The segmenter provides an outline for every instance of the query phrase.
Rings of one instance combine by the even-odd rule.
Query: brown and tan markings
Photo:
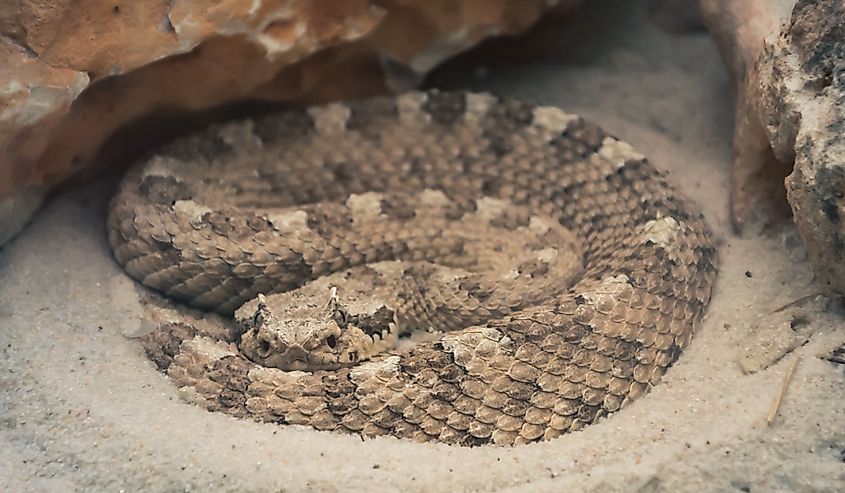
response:
[[[466,445],[523,443],[554,438],[620,409],[656,383],[689,343],[709,301],[716,270],[716,253],[701,213],[635,150],[582,119],[553,108],[477,93],[411,92],[400,96],[334,104],[216,126],[170,144],[128,171],[109,208],[108,231],[115,258],[133,278],[175,300],[234,319],[215,324],[196,316],[165,322],[141,339],[149,356],[191,402],[239,417],[375,436],[382,435]],[[412,330],[443,331],[443,335],[404,350],[394,346],[401,333]]]

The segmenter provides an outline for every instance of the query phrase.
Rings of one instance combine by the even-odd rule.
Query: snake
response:
[[[177,388],[184,400],[238,418],[371,437],[384,436],[465,446],[521,444],[552,439],[605,418],[649,391],[688,346],[707,308],[717,271],[717,251],[701,210],[671,183],[670,177],[627,143],[581,117],[554,107],[480,92],[430,90],[323,104],[214,124],[166,143],[128,168],[108,206],[107,233],[114,257],[125,272],[148,289],[151,297],[179,310],[179,316],[159,316],[140,340],[146,354]]]

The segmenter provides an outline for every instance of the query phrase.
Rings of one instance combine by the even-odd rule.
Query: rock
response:
[[[815,4],[802,1],[797,5],[786,33],[767,55],[762,70],[774,83],[767,87],[767,104],[775,110],[770,112],[781,116],[770,133],[777,154],[782,147],[785,157],[793,150],[795,157],[794,171],[786,180],[787,195],[798,227],[814,265],[818,283],[839,295],[845,295],[845,107],[845,4],[828,0]],[[793,91],[785,90],[792,87],[801,87]]]
[[[776,37],[782,23],[789,13],[794,0],[752,0],[744,2],[733,2],[729,0],[702,0],[701,7],[703,19],[717,44],[735,85],[736,107],[731,184],[731,208],[733,225],[739,230],[752,226],[767,225],[785,218],[789,214],[782,180],[791,170],[791,161],[778,161],[773,154],[759,109],[761,98],[759,90],[759,74],[755,69],[757,61],[762,54],[766,38]]]
[[[30,216],[50,188],[72,176],[120,164],[167,137],[185,129],[190,117],[243,100],[303,104],[408,89],[439,63],[491,36],[522,32],[551,7],[569,8],[581,0],[477,0],[462,2],[411,0],[380,2],[365,0],[290,2],[267,0],[225,0],[218,2],[191,0],[115,1],[21,0],[3,3],[0,13],[0,245],[15,233]]]
[[[840,0],[752,0],[743,3],[726,0],[702,0],[702,10],[705,22],[718,44],[736,85],[737,100],[731,196],[734,225],[739,228],[776,222],[785,216],[787,200],[802,238],[808,250],[819,283],[831,293],[845,295],[845,136],[845,115],[841,106],[845,98],[845,7]]]

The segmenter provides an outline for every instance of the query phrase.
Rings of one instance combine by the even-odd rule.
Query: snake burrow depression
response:
[[[163,295],[211,314],[164,321],[141,339],[147,354],[191,402],[238,417],[374,436],[382,435],[463,445],[508,445],[551,439],[617,411],[655,385],[688,345],[708,303],[716,273],[717,253],[700,210],[669,183],[666,176],[630,146],[583,119],[554,108],[481,93],[428,91],[318,106],[221,124],[171,142],[128,170],[109,206],[108,235],[116,260],[132,277]],[[413,329],[433,332],[429,339],[404,348],[400,338]]]

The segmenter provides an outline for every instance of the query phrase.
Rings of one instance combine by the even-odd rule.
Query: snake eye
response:
[[[336,347],[337,343],[336,337],[333,335],[331,335],[326,338],[326,343],[329,347],[333,349]]]

